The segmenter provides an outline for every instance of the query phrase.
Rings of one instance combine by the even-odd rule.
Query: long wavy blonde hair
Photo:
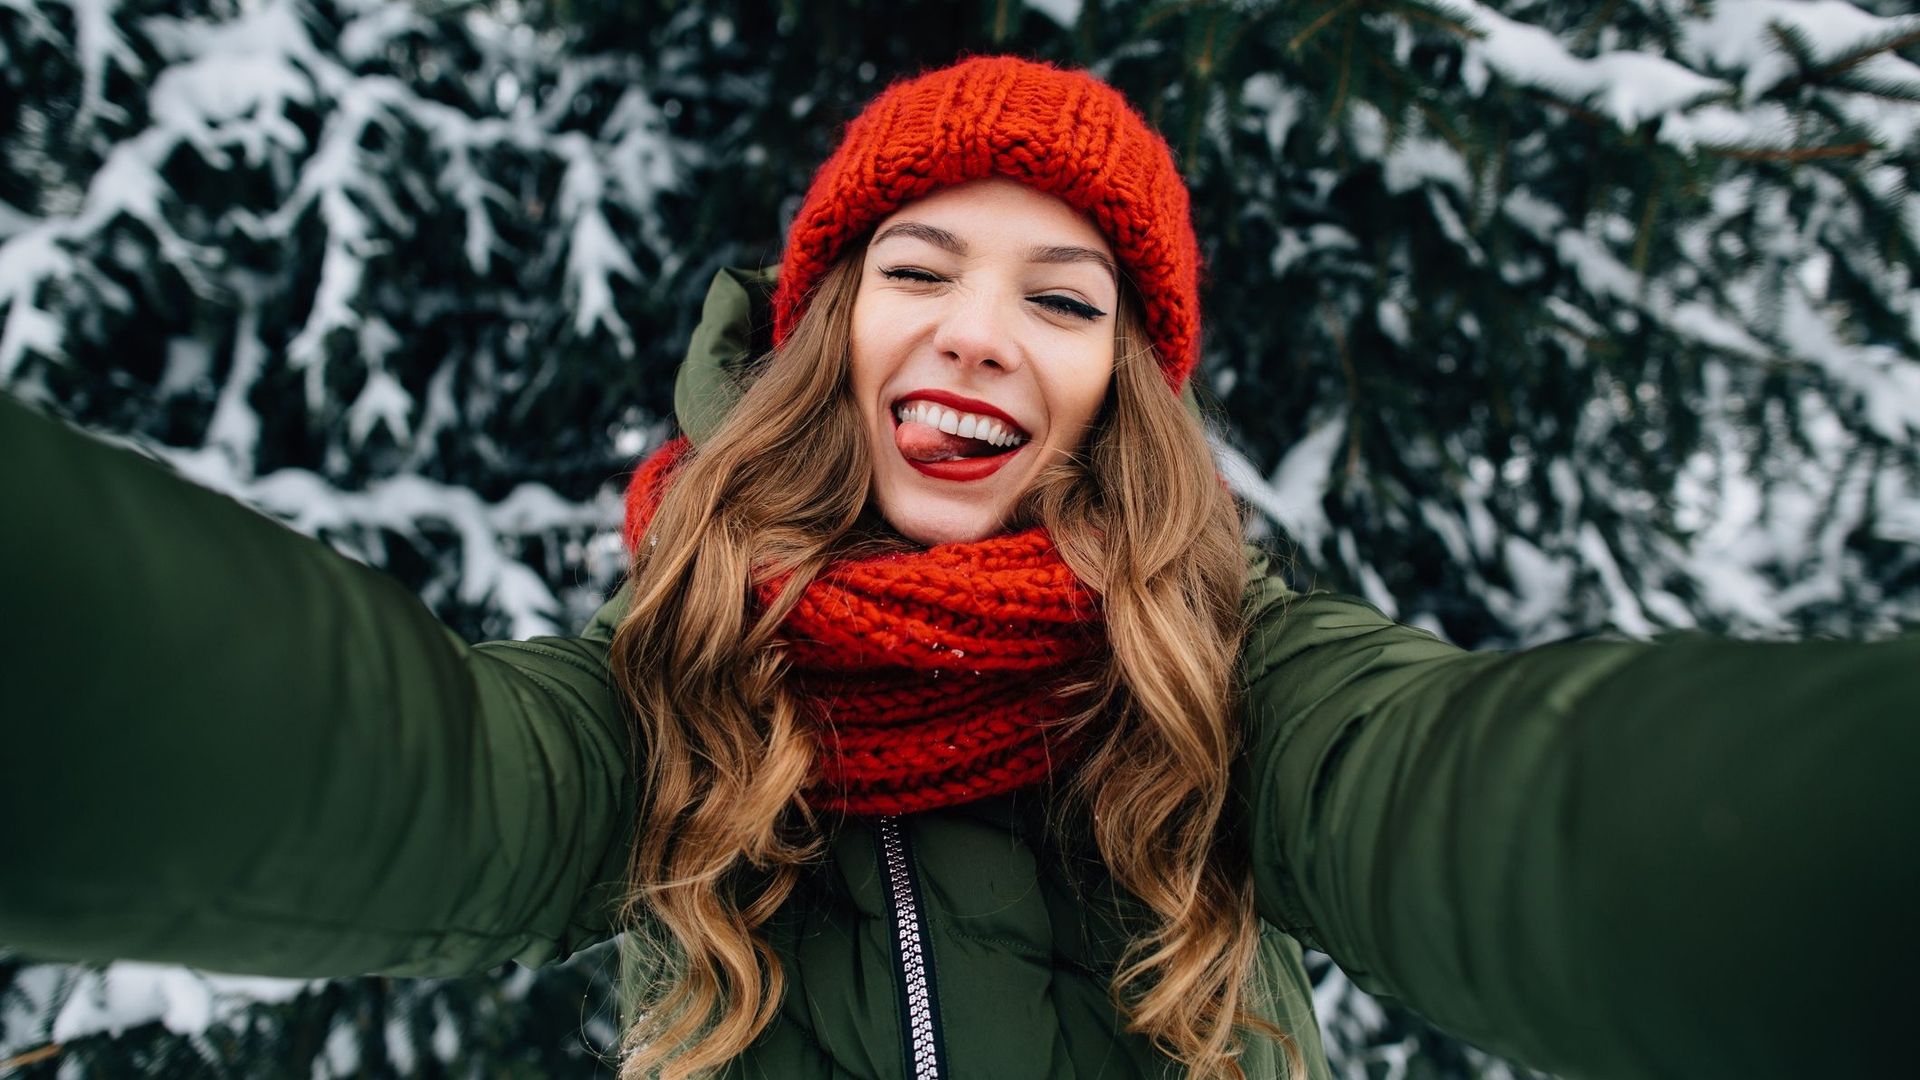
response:
[[[824,278],[790,337],[763,360],[725,422],[683,462],[636,552],[631,605],[612,642],[611,671],[631,710],[641,797],[624,922],[653,934],[666,976],[645,987],[624,1040],[623,1079],[696,1077],[741,1053],[770,1022],[786,977],[761,929],[793,891],[805,864],[823,851],[825,822],[815,819],[803,795],[818,752],[802,703],[786,684],[778,628],[808,582],[833,560],[901,545],[860,524],[869,497],[870,449],[849,391],[851,315],[865,248],[856,244]],[[1237,733],[1230,700],[1241,635],[1244,562],[1237,509],[1216,475],[1203,429],[1169,390],[1130,296],[1118,305],[1115,377],[1083,452],[1041,474],[1020,504],[1017,523],[1044,523],[1069,567],[1102,596],[1110,651],[1085,685],[1092,705],[1069,722],[1090,726],[1092,748],[1067,791],[1115,881],[1145,904],[1147,923],[1129,942],[1110,986],[1129,1024],[1201,1078],[1242,1077],[1237,1059],[1245,1029],[1286,1040],[1248,1008],[1258,936],[1247,863],[1221,827]],[[757,611],[752,590],[781,573],[793,576],[778,600]]]

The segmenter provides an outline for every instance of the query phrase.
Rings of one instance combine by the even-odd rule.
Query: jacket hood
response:
[[[716,430],[744,390],[754,358],[764,356],[772,345],[772,296],[776,279],[776,271],[724,268],[715,275],[703,304],[700,322],[694,331],[675,381],[674,410],[681,431],[697,446]]]

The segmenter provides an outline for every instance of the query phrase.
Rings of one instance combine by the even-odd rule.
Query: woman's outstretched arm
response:
[[[269,974],[446,974],[559,957],[605,933],[635,802],[626,764],[628,734],[607,679],[606,659],[618,598],[579,637],[466,646],[394,581],[129,452],[105,446],[0,396],[0,665],[0,941],[43,957],[142,958]]]
[[[1920,885],[1920,636],[1887,643],[1756,644],[1689,636],[1657,643],[1569,642],[1511,654],[1464,653],[1352,599],[1321,594],[1291,597],[1268,585],[1247,651],[1249,741],[1236,781],[1247,802],[1262,915],[1323,947],[1366,989],[1395,996],[1456,1034],[1540,1068],[1577,1077],[1776,1077],[1889,1075],[1912,1066],[1905,1033],[1920,927],[1911,910]]]

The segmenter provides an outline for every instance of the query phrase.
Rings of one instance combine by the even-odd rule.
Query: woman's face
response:
[[[874,498],[881,515],[902,535],[923,545],[979,540],[1000,532],[1027,486],[1045,465],[1080,449],[1113,375],[1118,281],[1110,247],[1097,229],[1066,203],[1010,180],[988,179],[948,188],[904,207],[878,224],[865,256],[853,312],[850,384],[872,444]]]

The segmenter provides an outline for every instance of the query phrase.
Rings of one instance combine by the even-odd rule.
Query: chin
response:
[[[880,514],[891,528],[910,541],[928,547],[942,544],[977,542],[1004,532],[1004,515],[987,509],[905,504],[897,507],[883,503],[879,507]]]

